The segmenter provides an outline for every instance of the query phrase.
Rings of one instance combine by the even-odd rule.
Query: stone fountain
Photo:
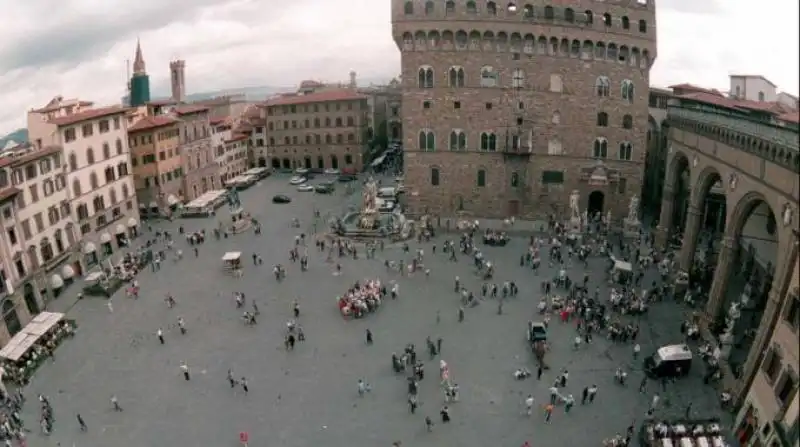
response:
[[[378,204],[378,183],[372,177],[365,183],[362,195],[361,209],[346,214],[332,225],[336,233],[342,236],[354,238],[376,238],[380,237],[407,238],[410,232],[410,224],[399,210],[389,213],[380,212]]]

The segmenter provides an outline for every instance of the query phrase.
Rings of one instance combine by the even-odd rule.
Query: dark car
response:
[[[328,184],[322,184],[315,186],[315,191],[316,193],[325,194],[331,194],[334,192],[334,188],[332,185]]]
[[[529,322],[527,337],[528,341],[532,343],[540,341],[547,341],[547,328],[543,323],[539,322]]]
[[[357,178],[356,176],[347,174],[343,174],[338,177],[338,181],[343,183],[352,182],[356,180]]]
[[[287,204],[291,202],[291,198],[285,195],[276,195],[272,198],[272,202],[278,204]]]

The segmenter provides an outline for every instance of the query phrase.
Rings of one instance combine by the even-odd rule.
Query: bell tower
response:
[[[133,66],[133,73],[130,80],[130,86],[129,99],[130,105],[135,107],[143,105],[150,100],[149,78],[147,73],[140,42],[137,40],[135,55]]]
[[[171,92],[173,100],[181,103],[185,101],[186,88],[185,87],[185,60],[175,60],[170,63]]]

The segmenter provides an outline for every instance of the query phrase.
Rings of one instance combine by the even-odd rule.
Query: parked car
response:
[[[338,175],[340,174],[340,170],[332,168],[329,168],[324,170],[324,174],[331,175]]]
[[[293,185],[299,185],[304,183],[307,182],[307,178],[303,176],[294,176],[290,178],[290,184]]]
[[[306,184],[302,184],[297,187],[297,191],[304,192],[314,191],[314,187],[310,185]]]
[[[332,194],[335,190],[333,186],[329,184],[322,184],[315,186],[315,188],[314,189],[316,193],[325,194]]]
[[[272,198],[272,202],[278,204],[287,204],[291,202],[291,198],[285,195],[279,194],[280,195],[276,195]]]
[[[296,175],[301,175],[301,176],[306,174],[310,171],[308,169],[304,168],[298,168],[294,171]]]
[[[338,177],[338,181],[344,183],[356,181],[357,177],[353,175],[343,174]]]

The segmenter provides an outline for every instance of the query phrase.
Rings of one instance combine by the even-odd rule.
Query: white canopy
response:
[[[128,227],[134,227],[138,226],[138,221],[133,217],[131,217],[128,221],[127,223]]]
[[[228,252],[222,257],[222,261],[227,262],[239,260],[241,256],[241,252]]]
[[[177,204],[179,201],[176,196],[175,196],[171,194],[167,196],[167,204],[171,206]]]
[[[85,281],[90,282],[96,281],[101,279],[106,275],[102,272],[98,271],[91,273],[84,278]]]
[[[84,245],[83,250],[84,254],[90,254],[94,252],[96,252],[96,247],[93,242],[88,242]]]
[[[70,279],[74,277],[75,273],[74,269],[70,265],[66,265],[62,268],[61,273],[61,275],[63,279]]]
[[[51,278],[51,287],[54,289],[58,289],[64,286],[64,282],[60,275],[58,274],[53,274]]]
[[[25,328],[14,336],[0,351],[0,357],[13,361],[17,361],[45,334],[64,318],[64,313],[45,312],[41,312],[28,323]]]
[[[116,228],[115,229],[115,234],[124,234],[126,231],[125,226],[122,224],[117,224]]]
[[[105,231],[102,235],[101,233],[100,239],[101,243],[108,243],[112,240],[110,234],[106,232]]]
[[[615,260],[614,268],[618,270],[626,271],[628,272],[632,272],[632,264],[628,262],[623,261]]]

